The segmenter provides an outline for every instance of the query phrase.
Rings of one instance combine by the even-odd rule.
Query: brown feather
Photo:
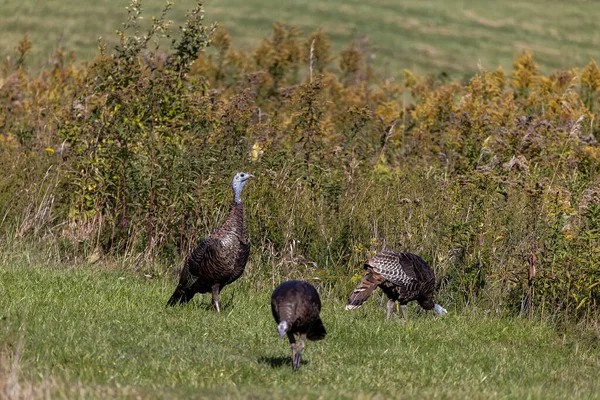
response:
[[[385,278],[381,275],[373,271],[373,270],[370,266],[366,266],[367,270],[367,273],[362,280],[355,290],[354,290],[349,299],[346,308],[347,310],[357,308],[361,306],[365,302],[366,302],[373,292],[377,287],[385,282]]]

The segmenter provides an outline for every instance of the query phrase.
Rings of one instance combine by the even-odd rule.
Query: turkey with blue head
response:
[[[234,282],[243,274],[250,253],[250,243],[247,231],[247,225],[244,207],[241,198],[242,191],[247,182],[253,175],[246,172],[237,172],[234,177],[232,183],[233,199],[229,207],[228,217],[222,225],[206,238],[200,241],[199,245],[188,255],[180,274],[179,284],[166,305],[173,306],[180,303],[187,304],[196,293],[212,293],[212,302],[218,312],[220,312],[219,301],[219,294],[223,287]]]
[[[416,300],[424,310],[433,310],[439,315],[443,315],[448,312],[438,304],[433,302],[433,296],[435,289],[435,274],[425,261],[415,254],[390,250],[385,250],[376,254],[364,264],[365,276],[349,298],[346,310],[356,309],[366,302],[376,288],[380,287],[389,299],[387,306],[387,318],[389,319],[397,300],[400,304],[404,319],[407,320],[407,303],[411,301]]]
[[[309,283],[304,281],[291,280],[282,283],[273,291],[271,299],[271,307],[273,316],[277,324],[277,328],[280,338],[282,338],[287,335],[290,345],[292,353],[292,363],[293,369],[298,369],[300,365],[302,353],[307,339],[315,341],[323,339],[326,335],[326,331],[320,318],[321,303],[319,295],[314,286]],[[295,335],[299,334],[299,344],[296,343]]]

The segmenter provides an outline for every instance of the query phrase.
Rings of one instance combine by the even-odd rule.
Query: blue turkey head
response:
[[[237,202],[241,202],[241,197],[240,197],[242,190],[246,184],[247,180],[254,177],[252,174],[245,172],[238,172],[234,177],[232,182],[232,186],[234,193],[236,203]]]

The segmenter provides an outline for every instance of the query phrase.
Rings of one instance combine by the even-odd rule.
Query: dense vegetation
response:
[[[317,278],[343,298],[361,271],[361,261],[382,247],[417,251],[436,269],[440,282],[439,294],[457,307],[480,306],[498,313],[537,312],[555,317],[571,316],[596,321],[599,296],[600,150],[597,140],[600,70],[593,60],[582,72],[574,69],[541,76],[530,52],[518,56],[510,73],[482,70],[465,83],[447,82],[405,71],[402,82],[383,81],[369,68],[359,42],[351,42],[339,55],[339,65],[333,65],[328,37],[318,30],[302,38],[295,29],[275,24],[273,34],[249,54],[235,50],[225,29],[203,26],[201,7],[190,11],[186,24],[175,37],[163,12],[146,31],[139,27],[140,3],[133,1],[114,56],[102,50],[93,63],[77,67],[56,53],[54,67],[33,76],[26,74],[27,38],[19,42],[19,55],[4,63],[0,96],[1,156],[0,203],[2,246],[6,252],[21,242],[38,243],[54,259],[76,263],[86,258],[129,257],[135,270],[160,274],[173,265],[204,235],[222,221],[230,195],[229,183],[236,170],[249,170],[258,177],[245,194],[253,246],[249,275],[260,280],[289,276]],[[157,39],[172,43],[166,52],[153,47]]]

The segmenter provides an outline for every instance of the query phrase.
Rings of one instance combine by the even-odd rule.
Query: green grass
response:
[[[458,76],[473,73],[479,61],[490,70],[500,65],[509,70],[515,55],[525,50],[533,50],[544,73],[561,68],[584,67],[592,56],[598,58],[600,32],[597,28],[598,3],[594,1],[530,0],[512,0],[499,2],[430,0],[414,0],[410,1],[382,0],[371,2],[352,0],[308,1],[208,0],[204,4],[208,21],[219,21],[231,31],[238,48],[252,48],[271,32],[271,24],[277,21],[297,26],[307,33],[320,26],[332,37],[335,49],[339,50],[354,38],[366,35],[375,51],[374,65],[388,76],[400,76],[400,69],[407,68],[422,72],[438,73],[443,71]],[[3,58],[11,52],[20,38],[27,32],[35,43],[31,56],[31,65],[36,68],[45,62],[48,55],[60,42],[64,48],[76,50],[80,59],[91,59],[96,52],[97,37],[102,36],[114,43],[117,37],[114,33],[125,19],[127,1],[83,0],[74,3],[51,0],[42,3],[32,0],[4,0],[0,17],[0,54]],[[180,24],[186,9],[193,7],[193,0],[178,0],[169,18]],[[146,18],[158,14],[164,2],[157,0],[145,0]]]
[[[600,398],[600,386],[597,381],[600,352],[587,342],[574,336],[559,334],[546,324],[534,321],[484,317],[463,313],[448,306],[450,314],[442,319],[410,309],[410,320],[406,325],[397,319],[387,322],[377,295],[360,310],[345,312],[342,301],[323,295],[324,307],[322,316],[329,333],[326,340],[307,344],[301,369],[295,373],[290,367],[288,342],[278,339],[269,304],[270,290],[257,290],[257,285],[246,278],[223,292],[224,313],[218,314],[207,308],[208,297],[197,298],[187,307],[165,308],[164,304],[174,288],[174,280],[166,277],[150,278],[128,272],[91,266],[71,267],[43,267],[5,261],[0,267],[0,345],[4,371],[0,371],[0,388],[36,397],[49,393],[53,398],[91,397],[198,398],[371,398],[377,395],[394,398]],[[14,360],[20,342],[22,346],[21,359]],[[18,375],[19,387],[9,382]]]

